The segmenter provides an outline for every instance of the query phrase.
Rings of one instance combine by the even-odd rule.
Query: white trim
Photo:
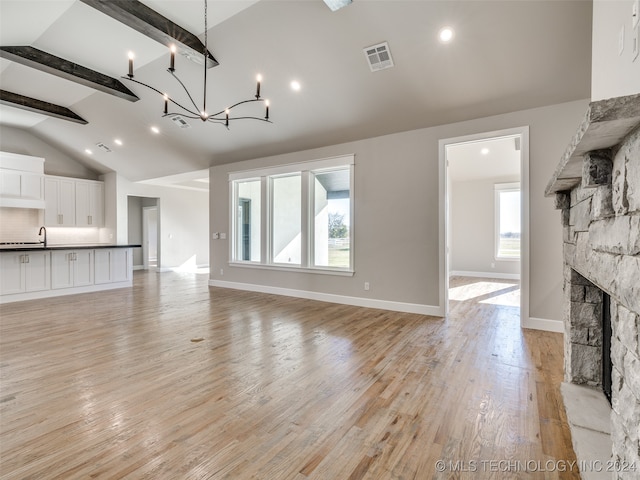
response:
[[[560,320],[543,319],[539,318],[530,317],[521,320],[521,327],[524,328],[540,330],[553,332],[560,333],[564,333],[564,322]]]
[[[129,281],[103,284],[91,285],[80,287],[76,287],[53,289],[41,291],[20,293],[0,296],[0,304],[29,300],[48,298],[85,293],[89,293],[107,290],[132,287],[132,280]]]
[[[134,265],[133,268],[134,271],[141,270],[146,270],[145,266],[143,265]]]
[[[156,272],[161,273],[171,272],[175,270],[171,267],[157,267],[156,270]]]
[[[442,317],[444,313],[442,308],[435,306],[382,300],[347,296],[300,290],[278,287],[244,283],[215,280],[209,280],[209,286],[234,289],[255,292],[279,295],[348,305],[409,313],[413,313],[432,316]]]
[[[449,277],[455,276],[485,278],[503,279],[516,280],[520,280],[520,274],[505,273],[493,272],[485,272],[463,271],[449,271]]]
[[[447,252],[448,244],[448,174],[446,151],[448,145],[481,141],[488,139],[521,136],[521,159],[520,178],[522,201],[521,206],[522,210],[521,249],[520,267],[521,301],[520,309],[521,327],[525,328],[525,319],[529,318],[529,212],[529,126],[524,126],[495,131],[439,140],[439,301],[440,307],[448,314],[449,260]]]
[[[229,181],[248,179],[256,179],[265,176],[270,176],[295,173],[303,171],[310,171],[349,165],[355,164],[355,154],[347,154],[345,155],[316,160],[304,161],[265,168],[254,169],[230,172],[228,175]]]
[[[344,270],[316,267],[301,267],[296,265],[276,264],[267,265],[254,262],[228,262],[229,267],[235,267],[256,269],[260,269],[281,271],[301,273],[307,273],[331,275],[344,276],[353,276],[355,272],[352,270]]]

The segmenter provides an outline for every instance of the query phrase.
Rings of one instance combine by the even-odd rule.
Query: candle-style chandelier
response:
[[[162,117],[178,115],[188,118],[201,120],[207,122],[223,124],[229,129],[229,122],[236,120],[257,120],[272,123],[269,119],[269,100],[261,98],[260,92],[262,77],[258,74],[255,97],[235,103],[220,111],[212,114],[207,112],[207,77],[208,35],[207,0],[204,0],[204,23],[205,27],[204,38],[204,48],[203,52],[204,62],[203,102],[201,109],[197,106],[190,92],[175,72],[175,57],[176,49],[175,45],[170,45],[170,65],[167,70],[180,85],[192,104],[193,108],[184,106],[166,93],[152,86],[135,79],[133,72],[133,62],[134,56],[132,52],[129,53],[129,66],[128,75],[121,78],[143,86],[161,95],[164,100],[164,107]],[[241,105],[255,102],[265,102],[264,117],[250,116],[231,116],[231,110]],[[169,103],[181,109],[181,112],[169,112]]]

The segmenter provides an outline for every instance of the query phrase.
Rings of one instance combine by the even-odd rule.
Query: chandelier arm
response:
[[[241,105],[242,104],[254,102],[264,102],[265,100],[261,98],[259,99],[252,99],[241,101],[232,105],[226,109],[211,115],[209,116],[214,117],[223,114],[227,111],[225,110],[230,110],[237,106]]]
[[[242,117],[229,117],[228,121],[246,119],[257,120],[269,123],[273,123],[273,122],[267,119],[259,117],[248,116],[244,116]],[[215,120],[221,120],[223,119],[217,118],[212,119]]]
[[[197,112],[199,110],[198,107],[192,97],[188,90],[184,84],[179,78],[176,74],[168,69],[169,73],[175,78],[182,87]],[[205,85],[205,91],[206,89],[206,83]],[[204,108],[206,109],[206,105]],[[185,107],[180,107],[183,108]]]
[[[157,93],[163,97],[165,97],[165,94],[159,90],[149,85],[129,77],[122,76],[121,78],[135,83],[143,86]],[[185,107],[171,98],[167,96],[167,100],[190,114],[195,116],[195,118],[200,118],[199,114]],[[196,109],[197,111],[197,106]]]

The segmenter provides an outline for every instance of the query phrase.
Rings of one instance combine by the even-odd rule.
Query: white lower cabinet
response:
[[[11,252],[0,252],[0,303],[50,297],[75,293],[93,292],[132,285],[133,273],[132,248],[89,248],[40,251],[34,250]]]
[[[126,282],[131,280],[132,270],[132,250],[127,248],[121,248],[117,249],[104,249],[96,250],[95,257],[95,283],[98,284],[120,282]]]
[[[51,254],[51,288],[55,289],[94,285],[94,250],[86,249],[81,250],[65,251],[52,251]]]
[[[47,290],[50,288],[50,254],[46,251],[30,251],[28,252],[2,252],[0,255],[0,295],[4,295]]]

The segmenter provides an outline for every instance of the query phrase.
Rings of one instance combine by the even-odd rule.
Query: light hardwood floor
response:
[[[445,319],[208,287],[206,275],[135,272],[134,288],[17,303],[0,307],[0,475],[2,479],[293,479],[350,480],[354,479],[509,478],[538,479],[579,478],[577,470],[561,472],[563,463],[575,461],[559,389],[562,378],[562,335],[519,328],[516,308],[489,303],[497,297],[474,279],[453,279],[452,286],[463,301],[452,301],[452,315]],[[515,291],[507,285],[498,294]]]

